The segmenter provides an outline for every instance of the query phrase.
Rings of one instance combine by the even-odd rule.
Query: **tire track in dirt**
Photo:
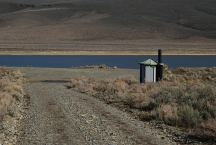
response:
[[[29,81],[25,87],[25,91],[30,97],[28,104],[29,104],[22,126],[22,135],[19,140],[18,144],[21,145],[86,145],[84,144],[93,145],[158,145],[173,145],[174,143],[162,135],[156,130],[150,127],[144,123],[133,118],[126,113],[119,110],[118,109],[106,104],[99,100],[93,97],[67,89],[65,85],[68,81],[60,81],[62,78],[66,78],[64,72],[56,78],[54,79],[59,81],[48,80],[51,76],[45,71],[38,71],[36,75],[31,75],[32,71],[26,71]]]
[[[35,83],[34,84],[30,84],[28,88],[27,86],[26,92],[31,94],[31,98],[29,112],[28,110],[26,118],[24,121],[24,127],[22,139],[20,140],[19,144],[25,145],[38,144],[62,145],[79,144],[87,144],[85,140],[73,122],[71,122],[63,112],[61,106],[59,106],[58,102],[51,97],[48,89],[44,89],[42,84]],[[36,87],[39,86],[39,88]]]

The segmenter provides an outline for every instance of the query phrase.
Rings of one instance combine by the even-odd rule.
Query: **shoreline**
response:
[[[70,55],[68,56],[83,56],[85,55],[96,56],[100,55],[105,56],[111,55],[115,56],[120,55],[118,56],[125,55],[137,56],[142,55],[158,55],[157,52],[157,50],[132,50],[134,51],[126,50],[121,51],[119,50],[106,50],[108,51],[100,50],[87,50],[79,51],[75,50],[71,51],[58,51],[50,50],[40,51],[36,50],[16,51],[12,51],[8,50],[10,51],[0,51],[0,55],[9,55],[13,56],[20,55],[27,55],[25,56],[32,55],[44,55],[53,56],[57,55],[64,56]],[[183,55],[188,56],[186,55],[199,56],[216,56],[216,49],[215,51],[213,50],[208,51],[204,50],[181,50],[163,50],[163,55],[168,55],[172,56],[179,55]]]

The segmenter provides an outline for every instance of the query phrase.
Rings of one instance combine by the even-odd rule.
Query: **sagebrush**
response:
[[[215,126],[216,114],[216,68],[198,68],[200,69],[182,68],[171,70],[164,68],[164,79],[159,83],[150,83],[142,85],[139,84],[137,79],[133,76],[127,76],[115,79],[98,80],[86,77],[72,78],[69,87],[77,90],[81,92],[86,93],[101,99],[107,103],[115,105],[118,107],[134,110],[139,118],[143,120],[160,120],[167,124],[186,128],[190,129],[195,135],[204,137],[212,138],[216,138],[216,130]]]

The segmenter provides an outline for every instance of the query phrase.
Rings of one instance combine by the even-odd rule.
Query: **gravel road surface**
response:
[[[140,145],[138,144],[147,145],[163,145],[175,144],[165,137],[158,131],[149,126],[145,123],[132,118],[131,116],[90,96],[73,91],[66,88],[65,85],[70,78],[80,75],[92,76],[101,78],[110,76],[117,77],[122,75],[126,72],[133,75],[139,73],[135,70],[118,70],[108,71],[69,69],[52,69],[30,68],[24,68],[20,69],[25,73],[28,81],[25,88],[26,93],[30,95],[30,103],[25,116],[22,127],[22,135],[17,144],[22,145],[86,145],[84,144],[93,145]]]

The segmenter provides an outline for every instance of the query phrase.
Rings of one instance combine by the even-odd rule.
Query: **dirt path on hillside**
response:
[[[159,144],[162,145],[175,144],[162,136],[158,131],[151,128],[144,123],[136,120],[132,118],[127,114],[100,101],[92,97],[70,90],[65,87],[66,81],[62,79],[63,74],[57,78],[49,80],[49,75],[46,76],[46,71],[38,71],[36,75],[30,75],[31,71],[24,71],[29,77],[29,81],[26,85],[25,89],[26,93],[30,95],[30,104],[23,123],[22,135],[17,144],[22,145],[83,145],[87,144],[96,145],[128,145],[132,144],[136,145],[140,144],[147,145]],[[48,78],[46,80],[42,78]]]

